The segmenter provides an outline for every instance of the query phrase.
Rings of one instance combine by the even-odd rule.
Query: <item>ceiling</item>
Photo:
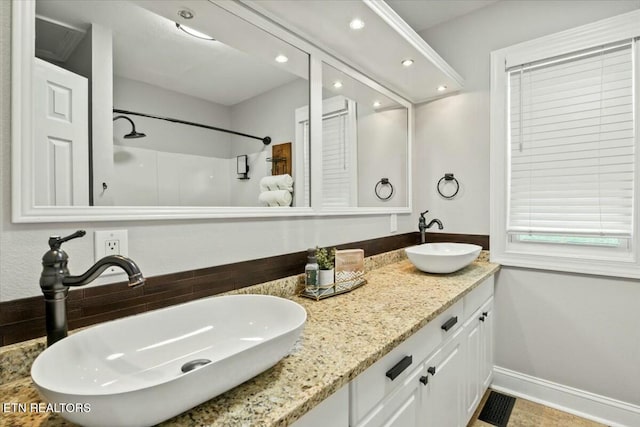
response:
[[[391,7],[399,15],[418,33],[434,26],[497,2],[499,0],[385,0]]]
[[[419,103],[460,90],[464,81],[400,16],[383,1],[345,0],[340,1],[322,0],[242,0],[247,5],[313,43],[333,56],[344,61],[383,85],[414,103]],[[365,21],[365,26],[360,30],[350,29],[350,21],[355,18]],[[406,59],[412,59],[414,64],[405,68],[401,63]],[[439,91],[437,87],[443,87],[444,91]]]
[[[113,34],[113,62],[114,74],[165,88],[227,106],[233,105],[296,79],[299,75],[285,71],[294,64],[279,65],[273,61],[274,55],[267,60],[230,47],[220,41],[230,37],[226,34],[207,31],[216,41],[201,40],[190,36],[177,29],[173,21],[127,1],[116,1],[38,0],[36,4],[37,14],[86,31],[94,23],[111,29]],[[223,18],[236,27],[229,32],[243,32],[244,40],[248,31],[233,21],[234,16]],[[263,32],[252,37],[253,45],[259,45],[256,40],[268,43],[269,35]],[[205,2],[206,10],[223,15],[229,13],[216,6]],[[298,56],[302,58],[299,62],[306,62],[307,55],[298,50]],[[298,74],[306,75],[306,70],[296,70]],[[170,16],[177,16],[176,10],[172,8]],[[293,59],[296,55],[292,52],[286,54]]]
[[[155,85],[224,105],[231,106],[299,78],[308,79],[308,55],[211,3],[198,0],[164,1],[136,0],[132,2],[120,0],[36,0],[37,13],[70,26],[86,30],[94,23],[113,29],[114,74]],[[413,102],[421,102],[459,89],[462,79],[434,52],[440,64],[425,56],[422,50],[393,28],[375,11],[360,0],[329,1],[325,0],[244,0],[251,6],[271,17],[276,17],[290,29],[322,47]],[[390,14],[399,14],[416,32],[490,4],[497,0],[388,0]],[[216,38],[214,42],[196,39],[181,32],[175,26],[178,6],[184,6],[196,12],[196,17],[187,24]],[[355,33],[347,25],[354,16],[366,20],[365,30]],[[285,64],[275,64],[274,57],[283,53],[291,59]],[[409,68],[401,67],[400,61],[410,57],[416,62]],[[436,93],[437,85],[447,85],[447,92]],[[416,33],[415,39],[429,48]]]

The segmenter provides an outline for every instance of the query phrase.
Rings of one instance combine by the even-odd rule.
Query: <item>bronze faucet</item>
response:
[[[48,243],[51,249],[45,253],[42,259],[43,268],[40,280],[40,286],[43,292],[45,300],[47,340],[47,347],[67,336],[68,326],[66,308],[66,303],[69,287],[79,287],[89,284],[99,276],[103,271],[112,266],[120,267],[129,275],[129,287],[136,287],[144,284],[145,280],[136,263],[129,258],[119,255],[110,255],[99,260],[83,274],[76,276],[70,275],[67,267],[68,261],[68,255],[60,247],[66,241],[83,236],[87,233],[83,229],[63,238],[56,236],[50,237]]]
[[[437,224],[439,229],[441,230],[444,228],[442,222],[437,218],[430,221],[429,224],[426,223],[425,214],[429,212],[427,209],[425,212],[420,213],[419,224],[419,229],[421,237],[421,243],[425,244],[426,240],[426,229],[431,228],[435,224]]]

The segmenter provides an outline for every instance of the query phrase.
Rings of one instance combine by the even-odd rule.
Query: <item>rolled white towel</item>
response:
[[[267,191],[284,190],[291,192],[293,191],[293,185],[294,181],[292,177],[288,174],[281,175],[276,175],[263,177],[260,182],[260,191],[263,192]]]
[[[271,207],[278,206],[290,206],[292,201],[292,195],[289,191],[285,190],[276,190],[274,191],[265,191],[260,193],[259,197],[259,201],[266,204]]]

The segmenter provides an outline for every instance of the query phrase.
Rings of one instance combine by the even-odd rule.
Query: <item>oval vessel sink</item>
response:
[[[429,273],[450,273],[462,269],[474,261],[478,256],[483,247],[474,244],[452,243],[429,243],[410,247],[405,249],[406,254],[413,265],[420,270]]]
[[[42,396],[50,403],[88,404],[89,411],[62,412],[60,416],[84,426],[150,426],[177,415],[238,385],[273,366],[289,352],[302,332],[306,319],[306,310],[294,301],[266,295],[238,295],[208,298],[105,323],[72,335],[54,344],[38,356],[31,369],[32,379]]]

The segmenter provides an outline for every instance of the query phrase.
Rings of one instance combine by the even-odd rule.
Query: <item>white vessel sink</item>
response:
[[[428,243],[407,248],[406,247],[405,251],[409,259],[415,267],[422,271],[430,273],[450,273],[462,269],[474,261],[478,256],[483,247],[474,244],[454,243]]]
[[[88,404],[91,411],[64,411],[61,415],[70,421],[85,426],[150,426],[177,415],[238,385],[271,367],[287,355],[302,332],[306,319],[306,310],[295,302],[278,297],[259,295],[239,295],[208,298],[102,324],[70,336],[54,344],[38,356],[31,369],[32,379],[42,396],[50,403],[71,403]],[[199,359],[211,361],[184,373],[181,368],[187,363]]]

